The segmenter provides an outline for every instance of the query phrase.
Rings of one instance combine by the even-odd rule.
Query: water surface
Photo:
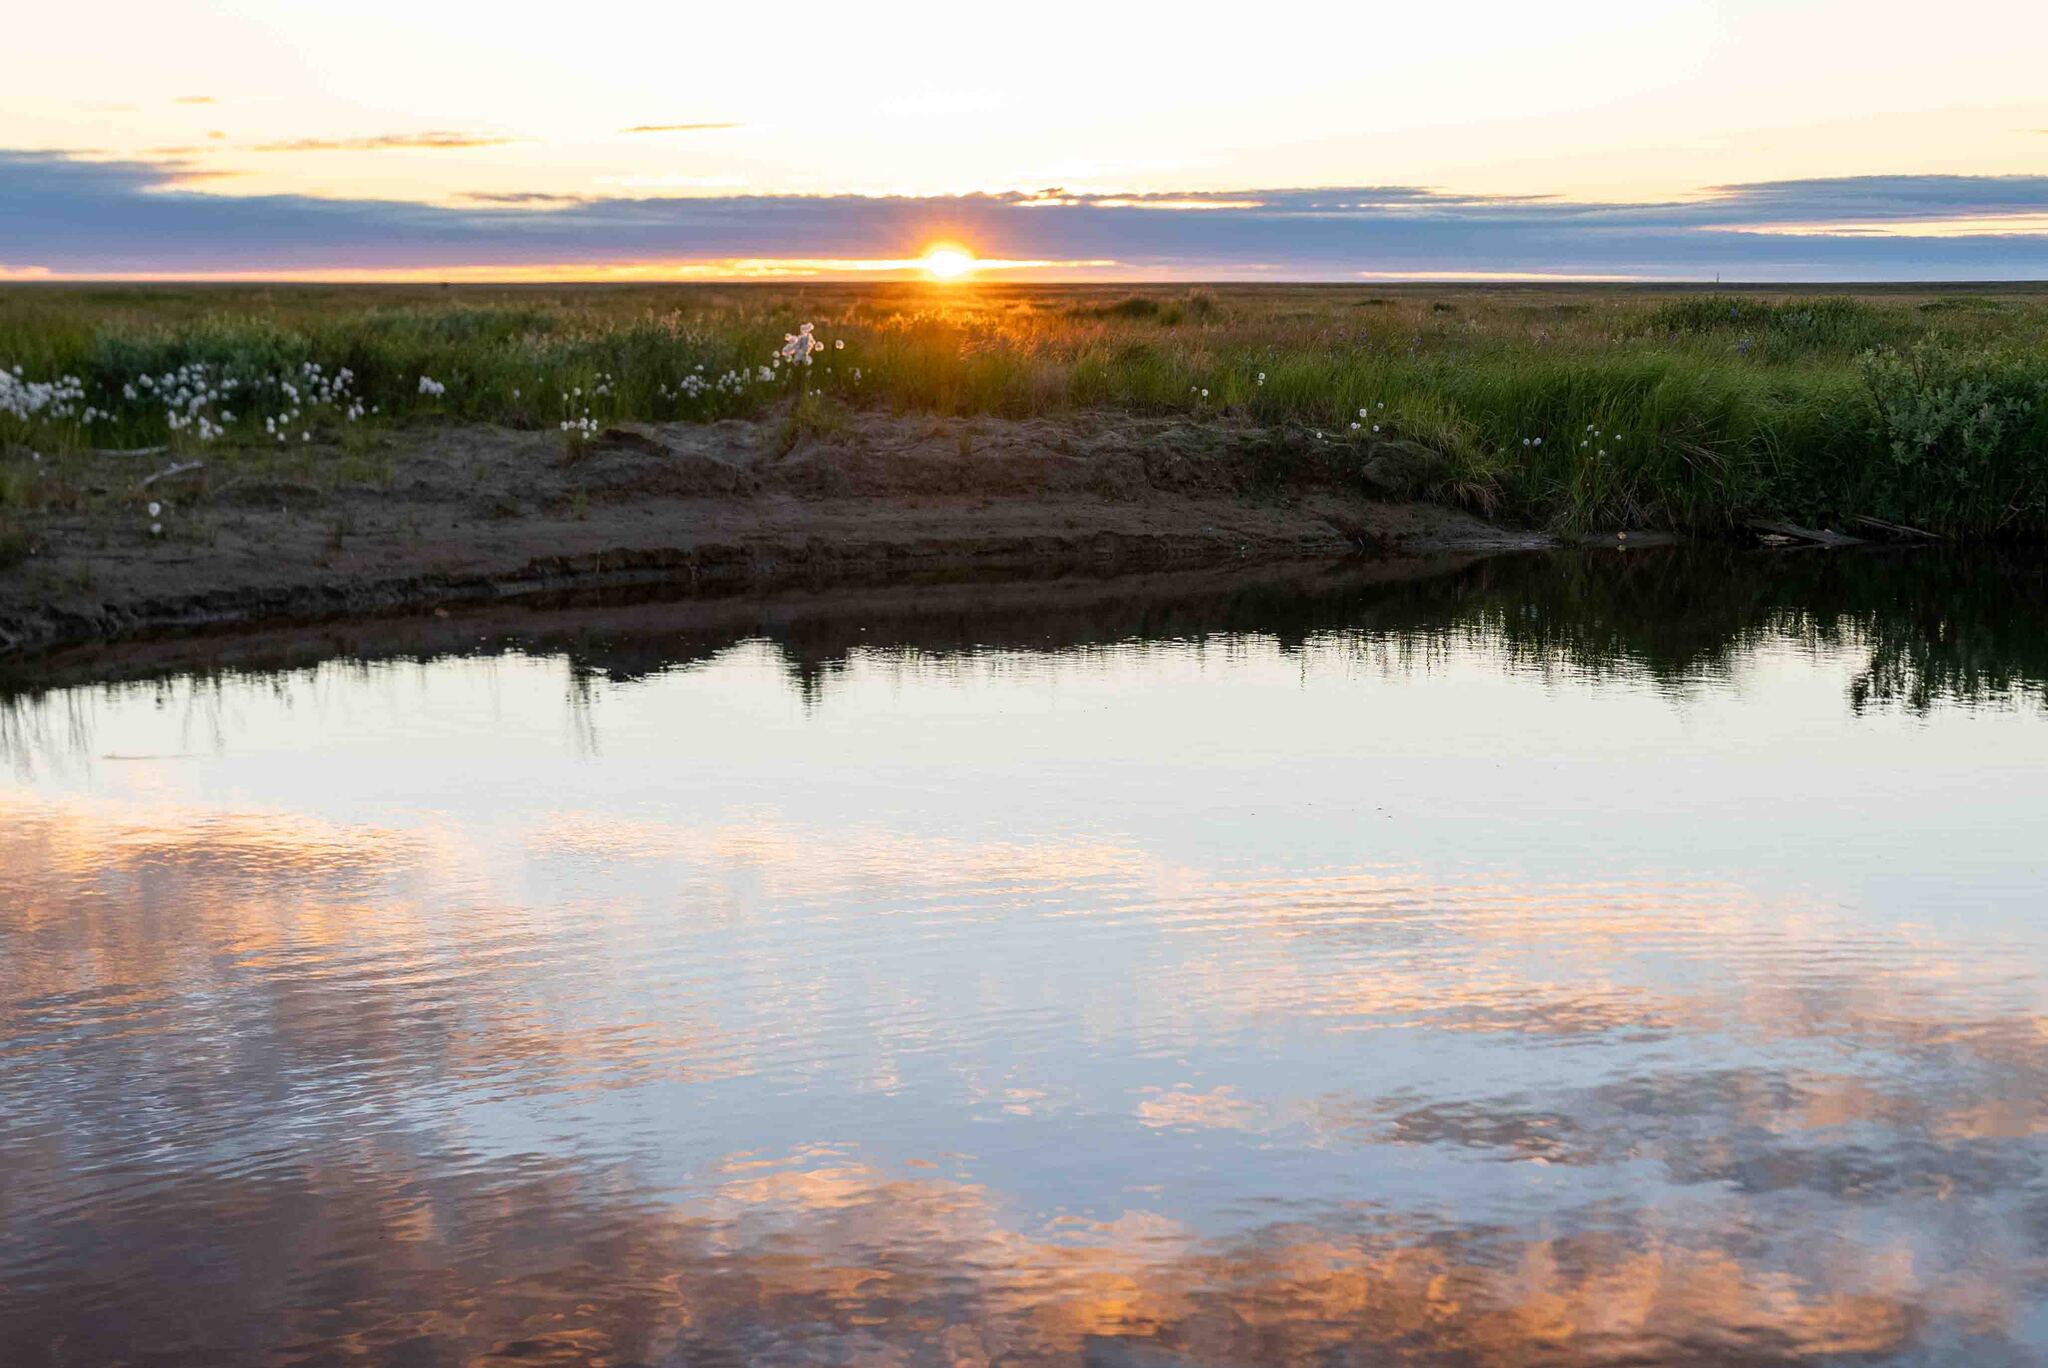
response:
[[[2038,564],[1983,558],[1671,555],[1486,560],[1403,583],[1369,570],[778,600],[770,605],[652,605],[379,628],[340,658],[301,638],[250,661],[16,690],[0,708],[0,1331],[8,1363],[2037,1363],[2048,1357],[2048,605]]]

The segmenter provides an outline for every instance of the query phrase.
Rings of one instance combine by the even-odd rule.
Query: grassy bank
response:
[[[800,322],[813,322],[826,347],[804,371],[805,421],[829,424],[847,408],[1028,417],[1088,409],[1222,418],[1303,430],[1366,465],[1395,453],[1419,494],[1506,519],[1564,529],[1624,526],[1710,530],[1765,513],[1824,523],[1864,515],[1965,535],[2034,535],[2048,529],[2048,289],[1775,294],[1580,287],[1230,287],[782,286],[631,288],[12,287],[0,295],[0,487],[0,521],[42,498],[36,456],[68,449],[162,446],[223,462],[312,440],[347,447],[357,434],[403,423],[469,421],[533,428],[754,416],[788,407],[795,385],[774,354]]]

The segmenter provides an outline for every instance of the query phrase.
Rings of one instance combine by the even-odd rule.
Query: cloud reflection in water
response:
[[[916,653],[847,652],[820,694],[756,645],[722,646],[687,667],[580,676],[609,744],[592,754],[562,725],[564,660],[543,654],[312,671],[297,690],[226,676],[198,744],[160,690],[82,688],[62,701],[90,723],[91,747],[40,753],[0,790],[0,1334],[26,1364],[109,1360],[507,1362],[1783,1362],[1827,1357],[2020,1363],[2037,1356],[2048,1265],[2039,1195],[2048,1093],[2040,867],[2015,832],[2041,815],[2048,721],[2029,708],[1856,711],[1860,641],[1820,634],[1796,653],[1751,637],[1677,693],[1624,664],[1579,671],[1473,633],[1441,631],[1410,670],[1248,635],[922,663]],[[1807,789],[1815,755],[1884,780],[1842,822]]]

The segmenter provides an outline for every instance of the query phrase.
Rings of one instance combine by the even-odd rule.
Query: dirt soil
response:
[[[654,585],[696,590],[903,581],[943,574],[1041,576],[1066,570],[1151,571],[1259,561],[1515,549],[1549,544],[1541,535],[1506,531],[1450,509],[1370,494],[1372,477],[1401,466],[1401,450],[1367,452],[1302,433],[1106,415],[1024,421],[855,415],[793,442],[780,421],[618,426],[572,457],[561,434],[476,426],[399,430],[344,449],[313,444],[278,453],[207,453],[205,467],[140,486],[144,477],[189,458],[108,453],[66,458],[63,476],[80,494],[26,523],[27,550],[0,574],[0,655],[122,637],[410,611],[549,593]]]

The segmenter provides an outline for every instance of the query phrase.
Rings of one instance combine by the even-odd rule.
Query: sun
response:
[[[957,281],[969,275],[976,269],[977,261],[972,252],[956,244],[940,243],[927,248],[919,262],[919,266],[928,276],[939,281]]]

